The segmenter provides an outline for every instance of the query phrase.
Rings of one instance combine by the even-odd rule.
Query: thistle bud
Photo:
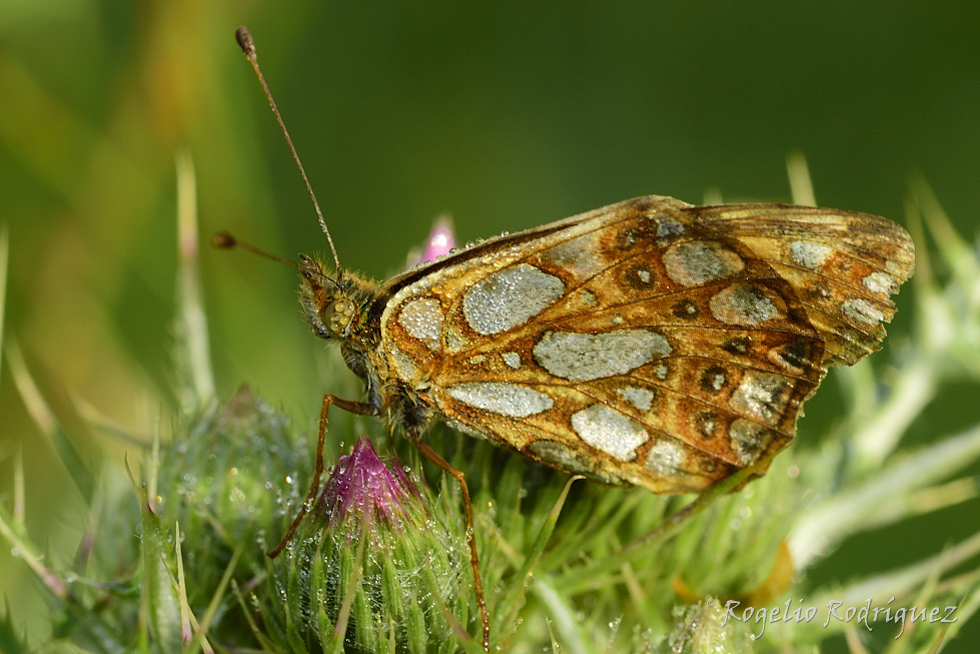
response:
[[[674,622],[671,631],[667,637],[654,651],[658,654],[705,654],[717,652],[725,652],[731,654],[749,654],[753,652],[751,628],[743,624],[739,618],[731,621],[722,602],[713,598],[708,598],[694,605],[676,605],[672,612]],[[763,629],[766,622],[763,618]]]
[[[150,500],[167,527],[179,522],[184,543],[183,554],[188,578],[194,580],[189,589],[191,605],[208,603],[235,548],[240,542],[255,543],[244,550],[242,572],[252,567],[264,568],[264,555],[259,542],[260,533],[276,514],[280,513],[283,501],[279,487],[284,486],[294,506],[304,491],[294,480],[309,477],[310,464],[306,449],[291,435],[287,419],[244,386],[227,403],[203,417],[196,417],[181,428],[173,444],[162,450],[157,496]]]
[[[451,526],[457,516],[446,516],[445,503],[435,503],[428,492],[421,492],[398,464],[387,466],[377,455],[368,437],[360,438],[349,455],[341,456],[304,527],[300,529],[285,582],[280,585],[286,596],[286,633],[300,631],[309,645],[318,642],[323,651],[334,651],[342,643],[346,651],[386,651],[393,642],[405,652],[455,651],[454,632],[447,611],[464,626],[467,622],[469,585],[463,581],[469,569],[466,544]]]

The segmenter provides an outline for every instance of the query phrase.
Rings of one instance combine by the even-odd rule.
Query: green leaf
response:
[[[182,650],[180,606],[178,594],[171,581],[175,567],[170,565],[171,551],[160,519],[149,507],[145,486],[138,486],[137,493],[141,509],[141,542],[142,580],[141,611],[149,627],[150,651],[162,654],[171,654]]]

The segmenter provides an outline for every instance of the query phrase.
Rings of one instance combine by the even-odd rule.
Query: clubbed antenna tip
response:
[[[212,246],[218,249],[232,249],[238,245],[238,241],[234,236],[227,232],[222,231],[214,234],[211,240]]]
[[[281,116],[258,62],[253,39],[248,29],[244,26],[240,26],[236,31],[236,39],[255,72],[266,96],[311,199],[321,228],[327,239],[335,263],[337,274],[340,275],[341,268],[338,255],[325,221],[320,206]]]
[[[236,38],[241,48],[246,56],[255,56],[255,47],[250,33],[247,27],[243,25],[238,27],[236,31]]]
[[[212,246],[218,249],[234,249],[239,248],[288,266],[302,272],[300,265],[295,262],[276,256],[248,243],[239,240],[228,232],[221,231],[216,233],[212,237],[211,242]]]

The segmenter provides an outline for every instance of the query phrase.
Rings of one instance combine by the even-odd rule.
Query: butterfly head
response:
[[[303,280],[301,287],[300,298],[304,313],[314,333],[324,339],[347,338],[350,328],[358,314],[358,306],[351,297],[352,278],[339,269],[333,278],[325,272],[322,263],[311,257],[301,255],[298,263],[278,257],[240,240],[226,232],[218,232],[212,239],[212,246],[221,249],[242,249],[291,267],[299,271]]]
[[[343,339],[349,332],[350,326],[354,323],[357,312],[357,304],[346,294],[341,278],[335,279],[326,274],[321,263],[313,258],[303,255],[299,267],[303,280],[301,287],[300,298],[304,313],[314,333],[323,339]]]

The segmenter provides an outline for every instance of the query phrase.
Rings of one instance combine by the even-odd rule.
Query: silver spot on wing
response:
[[[789,248],[790,257],[796,263],[808,269],[814,270],[822,266],[832,253],[834,251],[829,246],[815,242],[798,240],[790,243]]]
[[[574,414],[571,418],[572,427],[586,443],[622,461],[630,461],[636,458],[636,448],[648,440],[649,435],[643,426],[620,413],[603,405],[595,404]]]
[[[868,301],[860,298],[851,298],[844,302],[842,308],[844,314],[853,320],[865,323],[873,326],[878,324],[885,318],[884,313]]]
[[[557,277],[546,273],[533,266],[522,263],[497,272],[480,281],[467,291],[463,299],[463,312],[467,322],[473,330],[483,335],[496,334],[510,329],[525,322],[545,309],[562,296],[565,290],[564,283]]]
[[[417,373],[417,369],[411,357],[401,350],[392,344],[389,344],[391,361],[394,365],[394,370],[401,379],[407,381],[413,380]]]
[[[612,485],[622,482],[616,478],[594,469],[587,460],[574,451],[559,442],[543,439],[532,442],[527,448],[531,453],[550,465],[574,474],[582,474],[590,478]]]
[[[675,475],[681,472],[686,459],[685,448],[678,442],[670,438],[660,437],[647,454],[646,467],[654,472],[663,476]]]
[[[763,290],[756,286],[749,284],[742,283],[729,286],[712,297],[709,302],[710,311],[716,320],[728,324],[753,326],[780,317],[780,312]]]
[[[429,348],[434,350],[438,348],[444,319],[441,304],[437,299],[431,297],[411,300],[405,303],[400,312],[398,320],[400,324],[410,336],[425,343]]]
[[[862,279],[863,284],[869,291],[887,296],[897,292],[900,285],[897,280],[887,273],[879,272],[873,272]]]
[[[624,399],[629,402],[637,409],[645,412],[651,410],[654,397],[654,392],[646,388],[631,386],[627,386],[616,390],[617,394]]]
[[[733,451],[741,465],[746,466],[754,463],[760,452],[765,448],[768,443],[771,433],[761,426],[744,419],[733,420],[729,428],[730,443]]]
[[[459,401],[471,406],[509,417],[522,418],[537,414],[552,408],[554,400],[545,393],[520,385],[497,382],[473,382],[456,385],[447,389],[449,395]]]
[[[754,371],[745,371],[740,384],[732,394],[729,400],[730,407],[740,413],[763,421],[771,426],[775,426],[783,414],[792,392],[792,384],[790,380],[780,375],[770,373]]]
[[[696,286],[735,275],[744,269],[745,263],[738,254],[726,248],[720,243],[713,241],[693,241],[674,245],[665,253],[662,260],[668,277],[673,281],[684,286]]]
[[[571,272],[578,277],[583,279],[591,277],[601,272],[606,266],[604,259],[596,254],[601,250],[598,233],[589,233],[563,242],[541,252],[540,256],[545,260]]]
[[[654,360],[667,356],[672,352],[672,347],[664,336],[652,330],[622,330],[607,332],[595,335],[572,332],[547,332],[534,347],[533,354],[535,361],[553,375],[573,381],[585,381],[627,373]]]

